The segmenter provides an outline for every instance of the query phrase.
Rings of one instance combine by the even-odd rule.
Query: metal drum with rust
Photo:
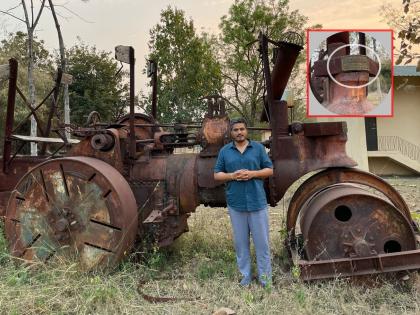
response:
[[[300,225],[303,236],[305,252],[308,260],[325,260],[343,258],[350,258],[374,256],[379,254],[406,251],[416,249],[416,240],[412,226],[406,216],[389,202],[357,186],[350,184],[336,184],[328,187],[316,193],[302,206],[301,213]]]
[[[135,239],[137,230],[137,208],[135,198],[126,180],[115,168],[100,160],[88,157],[72,157],[47,161],[34,168],[24,175],[16,186],[10,197],[6,213],[5,230],[11,253],[25,261],[46,262],[52,259],[65,260],[69,259],[76,260],[84,270],[105,269],[115,266],[125,255],[129,253]]]

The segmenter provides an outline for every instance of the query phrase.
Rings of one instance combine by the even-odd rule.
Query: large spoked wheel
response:
[[[107,269],[114,267],[129,252],[134,242],[138,226],[137,217],[136,202],[131,189],[124,177],[113,167],[98,159],[87,157],[72,157],[48,161],[34,168],[24,175],[11,195],[6,212],[5,230],[10,250],[13,255],[26,261],[41,262],[46,262],[50,260],[76,260],[84,270]]]

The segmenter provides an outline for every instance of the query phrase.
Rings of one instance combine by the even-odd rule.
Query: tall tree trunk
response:
[[[33,29],[29,27],[28,32],[28,40],[27,47],[29,60],[28,65],[28,81],[29,99],[30,105],[33,109],[35,106],[36,97],[35,94],[35,87],[33,75],[34,62],[33,61]],[[30,136],[35,138],[37,135],[37,123],[33,114],[31,117],[31,121]],[[37,143],[31,142],[30,149],[31,147],[31,156],[37,156]]]
[[[34,109],[36,100],[35,93],[35,87],[33,75],[34,65],[33,40],[34,35],[34,31],[37,25],[45,5],[45,0],[42,1],[39,11],[35,19],[34,20],[33,3],[31,0],[31,15],[32,19],[30,20],[27,9],[26,5],[25,0],[21,0],[22,5],[24,12],[25,17],[25,21],[28,33],[27,54],[29,60],[28,63],[28,82],[29,98],[30,106]],[[37,124],[34,116],[32,114],[31,119],[31,130],[30,135],[33,137],[37,136]],[[37,144],[31,141],[31,155],[36,156],[37,154]]]
[[[66,73],[66,64],[67,62],[65,52],[65,46],[62,34],[60,25],[56,14],[54,5],[52,0],[48,0],[51,11],[55,24],[57,32],[59,44],[60,62],[63,73]],[[65,125],[70,125],[70,109],[68,89],[68,84],[64,82],[64,119]],[[70,133],[66,126],[66,130],[65,134],[68,140],[70,137]]]

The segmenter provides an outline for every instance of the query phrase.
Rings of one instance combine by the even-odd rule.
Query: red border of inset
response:
[[[306,32],[307,47],[306,48],[306,68],[307,72],[306,79],[306,117],[325,117],[329,118],[336,117],[394,117],[394,53],[393,55],[394,49],[394,31],[391,29],[307,29]],[[391,115],[342,115],[338,114],[324,115],[309,115],[309,95],[310,91],[309,78],[310,74],[309,67],[310,58],[309,57],[309,46],[310,48],[309,32],[347,32],[390,32],[391,38],[391,84],[390,88],[391,94]]]

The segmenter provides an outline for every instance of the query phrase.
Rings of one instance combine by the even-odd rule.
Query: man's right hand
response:
[[[249,179],[247,175],[248,170],[244,169],[240,169],[240,170],[235,171],[232,176],[234,180],[241,181],[247,180]]]

